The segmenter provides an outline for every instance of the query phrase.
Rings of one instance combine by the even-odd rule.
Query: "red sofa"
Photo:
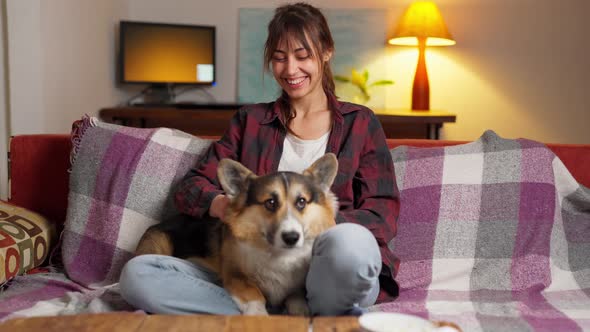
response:
[[[69,135],[61,134],[40,134],[38,135],[21,135],[13,137],[10,142],[10,202],[16,205],[30,209],[43,215],[60,225],[64,222],[67,205],[69,156],[71,145]],[[590,188],[590,144],[547,144],[563,162],[578,182]],[[390,148],[403,145],[430,147],[461,144],[465,142],[452,141],[409,139],[391,139],[387,141]]]
[[[590,216],[590,192],[576,184],[576,194],[565,204],[560,204],[560,212],[556,218],[567,218],[567,233],[562,220],[556,223],[557,227],[545,227],[548,223],[534,215],[522,223],[519,229],[530,230],[519,235],[528,236],[517,243],[530,252],[538,249],[537,243],[559,243],[550,257],[563,260],[561,248],[568,245],[571,249],[565,259],[572,259],[573,264],[566,263],[566,270],[555,268],[552,264],[549,273],[532,273],[533,276],[550,276],[555,283],[550,286],[538,283],[532,288],[512,288],[512,275],[525,270],[541,270],[549,266],[549,254],[520,256],[506,254],[502,251],[486,252],[478,266],[474,262],[477,239],[481,250],[492,241],[491,250],[503,250],[506,246],[493,246],[496,242],[511,245],[517,241],[516,235],[504,242],[498,241],[493,232],[477,234],[464,231],[469,224],[458,217],[459,222],[452,222],[453,227],[441,227],[439,231],[426,228],[435,222],[401,223],[396,240],[403,241],[399,243],[398,253],[406,255],[400,266],[400,272],[405,263],[405,274],[400,273],[402,292],[396,301],[378,304],[372,308],[377,311],[419,314],[432,319],[455,322],[466,331],[475,329],[480,323],[487,330],[505,329],[536,330],[590,330],[590,308],[585,285],[575,281],[574,272],[587,273],[587,268],[580,269],[579,262],[588,262],[583,258],[587,247]],[[68,135],[21,135],[13,138],[10,143],[11,203],[36,211],[61,226],[65,220],[69,182],[68,172],[71,143]],[[33,313],[29,309],[39,301],[49,302],[61,297],[66,291],[77,290],[67,304],[84,303],[81,299],[103,300],[100,294],[104,294],[109,307],[131,312],[126,303],[117,302],[117,294],[87,289],[57,273],[50,278],[42,279],[42,273],[12,280],[22,288],[9,286],[4,294],[0,294],[0,319],[16,317],[26,311],[30,317]],[[548,144],[549,148],[561,159],[575,179],[590,188],[590,144],[582,145]],[[487,276],[485,266],[514,266],[524,266],[524,270],[508,268],[509,278],[499,277],[500,282],[508,279],[510,283],[499,289],[471,289],[471,280],[480,281]],[[460,144],[465,142],[396,139],[387,141],[390,148],[400,145],[435,147]],[[438,203],[428,206],[428,196],[415,195],[402,204],[408,210],[419,211],[438,210],[445,205]],[[437,242],[443,250],[460,248],[461,256],[452,256],[455,252],[426,256],[422,247],[434,252]],[[538,188],[547,188],[547,186],[523,186],[526,198],[542,203],[535,194]],[[538,169],[531,167],[534,176],[548,166],[538,159],[529,158]],[[492,207],[505,208],[502,194],[495,194],[499,198]],[[408,171],[404,164],[398,162],[400,175]],[[425,193],[411,186],[405,193]],[[498,234],[519,234],[510,227],[507,232]],[[548,209],[535,209],[543,217]],[[505,224],[521,222],[503,218]],[[439,284],[432,288],[435,273]],[[479,273],[476,277],[471,277],[477,266]],[[530,208],[529,200],[525,199],[523,205]],[[422,174],[412,177],[423,181]],[[425,241],[412,241],[418,236]],[[405,197],[402,184],[401,201]],[[465,168],[455,165],[461,173]],[[567,185],[574,183],[568,176]],[[54,308],[54,312],[64,312],[59,308]],[[453,237],[460,232],[464,237]],[[441,289],[440,281],[447,282]],[[497,279],[484,279],[489,283]],[[534,264],[542,259],[544,264]],[[574,208],[565,209],[566,204]],[[472,211],[468,208],[461,213]]]

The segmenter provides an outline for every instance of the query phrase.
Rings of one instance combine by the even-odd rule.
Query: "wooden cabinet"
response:
[[[393,109],[374,109],[375,113],[379,119],[382,125],[387,138],[417,138],[440,139],[440,130],[445,123],[454,123],[456,120],[456,115],[448,112],[435,110],[425,111],[397,110]]]
[[[207,136],[218,136],[222,135],[229,124],[230,120],[235,112],[239,109],[240,105],[221,105],[207,106],[201,105],[193,107],[182,106],[178,107],[172,105],[170,106],[157,107],[147,106],[149,107],[136,106],[107,108],[101,109],[99,113],[101,120],[108,122],[129,126],[147,128],[162,127],[166,127],[178,129],[194,135]]]
[[[106,108],[100,110],[99,115],[102,120],[106,122],[130,126],[147,128],[158,127],[176,128],[195,135],[206,136],[217,136],[222,135],[227,127],[232,116],[241,106],[233,104],[214,104],[212,105],[181,105],[159,106],[137,106]],[[374,111],[381,122],[387,138],[421,138],[438,139],[440,129],[445,122],[456,122],[456,115],[440,111],[378,110]]]

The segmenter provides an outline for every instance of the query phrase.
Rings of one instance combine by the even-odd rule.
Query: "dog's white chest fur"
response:
[[[305,286],[305,280],[311,258],[312,243],[305,242],[302,247],[286,250],[281,253],[273,253],[265,251],[247,244],[240,244],[240,253],[245,271],[257,284],[268,301],[273,305],[280,305],[285,299],[289,295],[298,290],[303,290]]]

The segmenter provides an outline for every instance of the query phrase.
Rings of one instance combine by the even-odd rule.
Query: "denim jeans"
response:
[[[312,257],[306,281],[307,300],[312,315],[342,315],[355,309],[367,307],[375,303],[379,292],[379,283],[378,278],[381,268],[381,255],[375,238],[367,228],[354,224],[346,223],[337,225],[324,232],[315,240],[312,251]],[[206,313],[228,315],[241,313],[229,294],[221,285],[220,279],[215,272],[186,260],[168,256],[156,255],[142,255],[132,259],[124,266],[120,279],[120,288],[123,298],[133,306],[151,313],[174,314]]]

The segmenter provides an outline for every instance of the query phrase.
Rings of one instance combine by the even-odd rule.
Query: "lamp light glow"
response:
[[[406,10],[402,16],[393,35],[388,41],[389,44],[394,45],[419,46],[419,57],[414,80],[412,94],[412,110],[429,110],[429,85],[425,59],[425,50],[426,46],[450,46],[456,43],[449,31],[439,10],[434,2],[428,1],[418,1],[411,4]]]

